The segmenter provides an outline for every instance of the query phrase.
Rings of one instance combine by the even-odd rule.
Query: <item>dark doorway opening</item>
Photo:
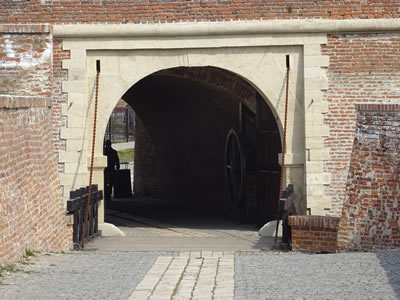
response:
[[[279,189],[280,168],[278,162],[278,155],[281,151],[281,142],[279,132],[274,115],[260,94],[244,80],[230,72],[212,67],[179,67],[158,72],[148,76],[131,87],[122,98],[134,109],[136,116],[135,149],[133,198],[106,203],[106,209],[115,209],[148,218],[172,221],[180,217],[196,223],[197,216],[217,217],[260,226],[276,218]],[[228,133],[232,131],[237,133],[245,165],[242,186],[243,193],[238,201],[232,198],[227,177],[226,142]]]

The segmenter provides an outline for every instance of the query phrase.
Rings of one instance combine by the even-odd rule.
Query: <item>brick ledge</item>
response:
[[[400,103],[358,103],[360,104],[355,104],[355,109],[358,111],[362,111],[381,112],[399,112],[400,110]]]
[[[51,107],[52,103],[50,98],[34,96],[29,96],[7,95],[0,95],[0,108],[19,108],[40,107]]]
[[[0,33],[19,33],[17,34],[26,33],[51,33],[52,31],[52,26],[48,24],[0,24]]]
[[[338,230],[339,226],[340,217],[320,216],[289,216],[289,225],[292,226],[298,226],[312,228],[318,228],[325,229]]]

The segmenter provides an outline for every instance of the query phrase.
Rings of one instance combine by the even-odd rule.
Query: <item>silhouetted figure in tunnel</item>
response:
[[[111,195],[112,191],[115,181],[115,176],[116,170],[120,170],[120,163],[117,151],[111,147],[112,144],[110,140],[106,140],[105,142],[104,151],[104,155],[107,156],[107,166],[104,170],[104,197],[106,201],[111,201]]]

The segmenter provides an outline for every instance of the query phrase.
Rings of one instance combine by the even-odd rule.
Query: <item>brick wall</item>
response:
[[[338,233],[339,217],[319,216],[289,216],[289,226],[291,226],[292,242],[292,250],[316,253],[329,253],[336,252],[337,235]]]
[[[16,26],[8,25],[0,27],[0,182],[0,265],[11,263],[23,255],[26,249],[33,249],[43,251],[54,251],[69,250],[71,243],[72,234],[67,225],[68,219],[64,212],[64,206],[59,187],[56,157],[52,142],[51,102],[52,74],[52,43],[51,28],[44,26]]]
[[[388,102],[400,99],[400,34],[396,33],[386,34],[353,34],[329,35],[327,45],[323,46],[322,53],[329,56],[330,62],[328,69],[329,86],[325,96],[329,111],[325,115],[325,122],[330,128],[329,136],[325,140],[325,146],[329,148],[331,157],[329,161],[325,163],[325,171],[331,173],[331,184],[326,190],[326,194],[332,201],[331,215],[340,216],[344,199],[346,182],[348,175],[349,164],[351,155],[356,119],[356,112],[354,108],[354,102],[379,102],[384,101]]]
[[[0,6],[0,22],[19,23],[109,23],[148,23],[194,21],[220,21],[243,20],[292,19],[316,18],[320,19],[377,18],[398,18],[400,14],[400,1],[391,1],[391,2],[375,0],[365,1],[350,1],[346,0],[326,1],[303,0],[299,1],[284,1],[278,0],[270,1],[254,0],[250,1],[240,0],[207,1],[165,0],[36,0],[21,0],[19,1],[1,1]]]
[[[356,106],[358,111],[357,123],[346,191],[346,197],[338,235],[338,246],[340,250],[365,250],[388,249],[400,246],[400,211],[399,207],[400,193],[400,104],[361,104]]]

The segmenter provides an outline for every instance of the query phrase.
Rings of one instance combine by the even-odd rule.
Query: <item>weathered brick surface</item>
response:
[[[331,184],[326,190],[326,195],[330,197],[332,202],[332,214],[340,216],[343,203],[355,128],[356,113],[354,107],[354,103],[379,102],[383,101],[388,102],[400,99],[400,34],[396,33],[388,34],[354,34],[330,35],[326,46],[323,46],[322,51],[324,55],[328,55],[330,59],[328,70],[329,87],[325,95],[329,106],[329,110],[324,121],[330,128],[329,136],[325,140],[325,145],[330,151],[331,159],[325,163],[325,171],[331,174]]]
[[[39,32],[36,35],[28,32],[28,26],[15,26],[7,25],[0,32],[0,94],[10,94],[22,96],[37,96],[50,98],[51,94],[51,82],[52,72],[51,68],[52,44],[52,35]]]
[[[33,249],[43,251],[58,251],[70,249],[72,235],[71,228],[67,227],[68,219],[65,215],[64,204],[61,196],[56,157],[52,142],[51,98],[52,82],[52,43],[51,30],[45,26],[25,26],[3,26],[0,31],[0,78],[2,91],[0,97],[0,265],[11,263],[23,255],[26,249]]]
[[[400,141],[400,104],[365,104],[357,106],[358,110],[356,131],[347,184],[345,201],[338,236],[338,246],[340,250],[364,250],[387,249],[400,247],[400,237],[399,233],[400,223],[400,210],[399,206],[400,194],[400,157],[399,153]]]
[[[292,240],[292,250],[317,253],[330,252],[336,252],[336,245],[338,229],[339,219],[338,217],[321,216],[289,216],[289,225],[291,226]]]
[[[367,18],[398,18],[400,13],[400,1],[382,1],[374,0],[360,2],[343,0],[331,1],[322,1],[306,0],[298,1],[226,0],[219,1],[151,0],[52,0],[48,1],[36,0],[29,1],[1,1],[0,6],[0,21],[6,23],[102,23],[157,23],[191,21],[219,21],[242,20],[291,19],[303,19],[307,18],[330,19]]]

